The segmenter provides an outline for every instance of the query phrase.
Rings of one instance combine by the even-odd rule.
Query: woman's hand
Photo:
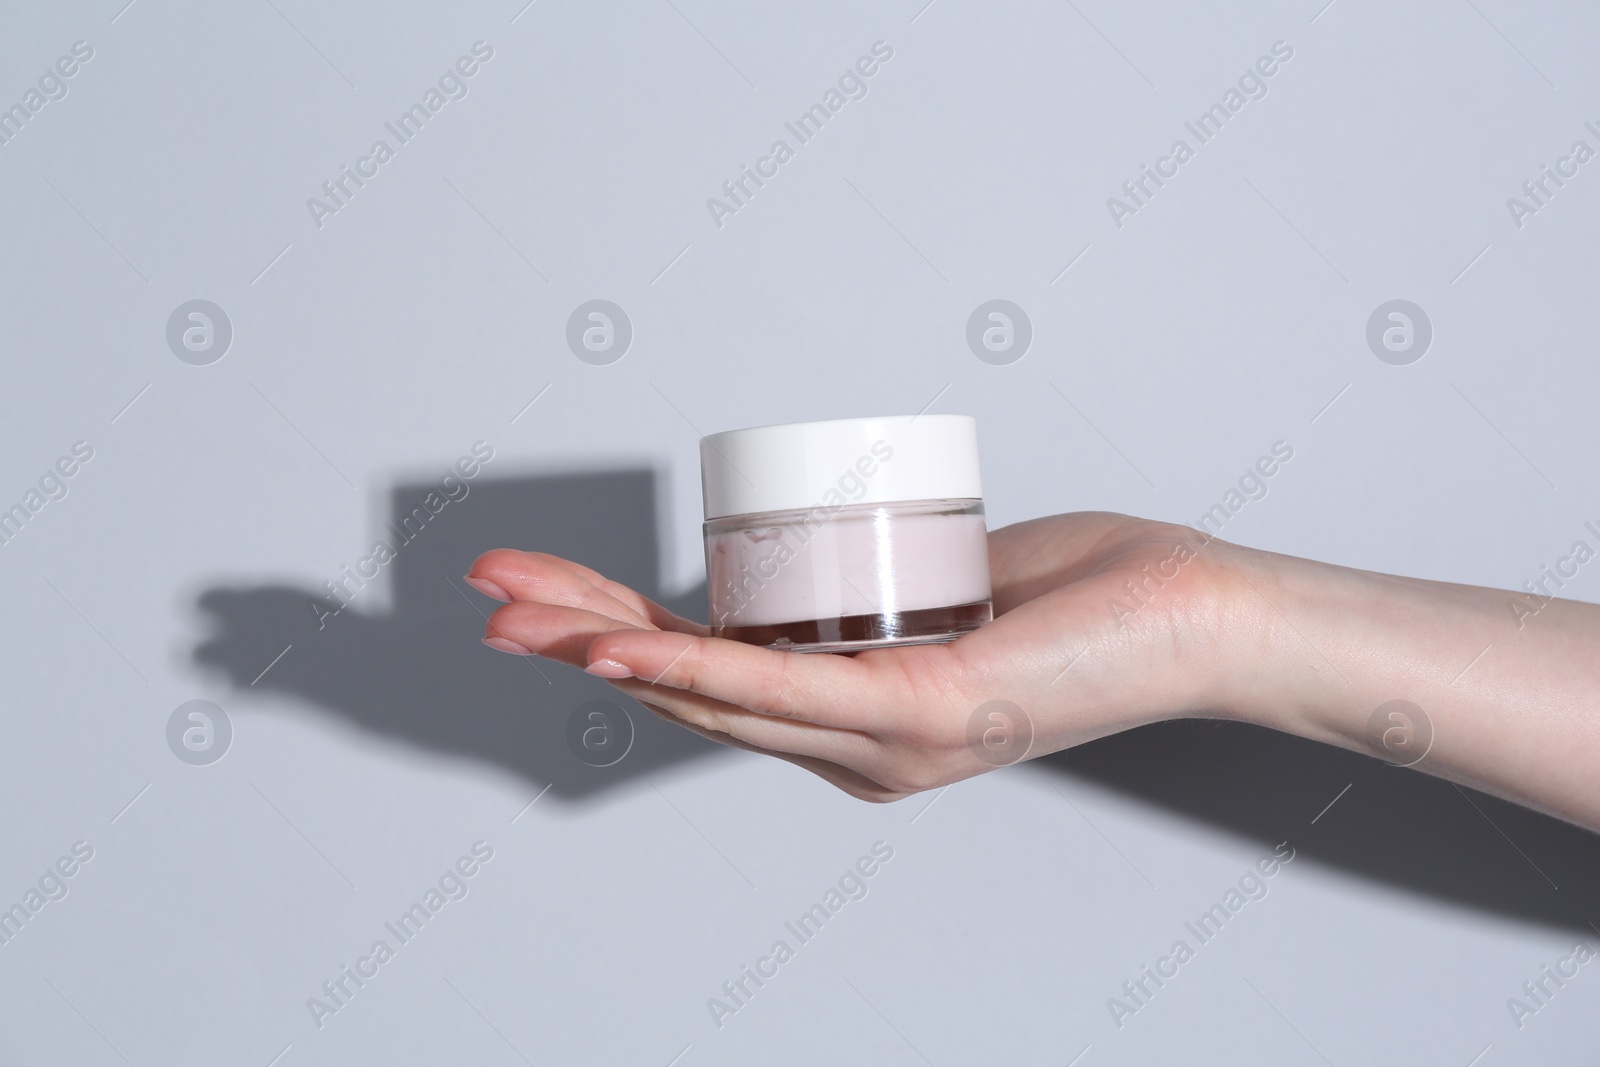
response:
[[[504,651],[539,654],[588,668],[667,718],[717,741],[786,758],[864,800],[887,801],[1148,722],[1191,715],[1236,718],[1414,766],[1600,830],[1600,607],[1551,597],[1390,576],[1240,547],[1176,526],[1101,512],[1039,519],[999,530],[988,537],[996,621],[949,644],[878,649],[851,656],[778,652],[721,639],[585,567],[546,555],[498,549],[476,560],[468,579],[482,592],[510,602],[491,617],[485,641]]]
[[[1226,651],[1248,643],[1255,617],[1239,549],[1182,527],[1100,512],[1038,519],[996,531],[988,538],[996,621],[951,643],[870,650],[852,656],[780,652],[722,639],[584,566],[548,555],[500,549],[479,557],[467,577],[476,589],[508,602],[489,619],[484,640],[501,651],[537,654],[586,668],[665,717],[717,741],[773,755],[805,767],[858,798],[885,802],[1148,722],[1223,709],[1221,686],[1235,669]],[[1015,706],[991,718],[993,700]]]

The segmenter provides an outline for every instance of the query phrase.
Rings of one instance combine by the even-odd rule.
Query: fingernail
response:
[[[630,668],[617,661],[609,659],[600,659],[591,663],[585,668],[586,672],[599,677],[610,679],[621,679],[635,676]]]
[[[497,584],[488,580],[468,575],[462,579],[479,592],[494,599],[504,602],[510,602],[512,598]]]
[[[502,637],[484,637],[482,642],[489,647],[507,653],[519,655],[533,655],[532,650],[518,643]]]

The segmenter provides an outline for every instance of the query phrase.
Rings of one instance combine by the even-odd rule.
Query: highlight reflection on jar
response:
[[[712,434],[701,441],[707,567],[713,635],[755,644],[798,651],[841,651],[952,640],[993,619],[974,420],[968,416],[924,415],[844,420],[765,427]]]

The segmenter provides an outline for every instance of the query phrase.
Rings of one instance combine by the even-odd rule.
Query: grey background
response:
[[[978,417],[991,525],[1072,509],[1112,509],[1192,523],[1279,439],[1296,455],[1224,530],[1231,540],[1363,567],[1515,589],[1600,523],[1594,352],[1598,161],[1517,228],[1504,202],[1600,120],[1594,7],[1479,0],[1407,4],[819,3],[751,7],[705,0],[428,4],[111,3],[6,6],[0,28],[0,103],[10,104],[79,39],[95,56],[0,152],[0,506],[10,507],[80,438],[95,455],[0,553],[5,659],[0,896],[8,907],[80,839],[95,855],[0,953],[0,1062],[97,1064],[594,1063],[1576,1063],[1594,1054],[1600,965],[1588,966],[1519,1030],[1505,1002],[1582,938],[1600,947],[1600,851],[1593,836],[1413,772],[1245,727],[1200,723],[1149,728],[883,808],[856,803],[795,768],[677,735],[636,707],[634,748],[610,768],[587,767],[565,747],[568,714],[610,691],[577,671],[500,656],[477,644],[488,603],[458,582],[476,552],[504,544],[568,553],[691,611],[701,609],[697,433],[761,423],[938,409]],[[319,632],[307,603],[481,438],[496,459],[351,606]],[[305,1005],[480,838],[496,850],[469,887],[319,1030]],[[1282,840],[1297,858],[1121,1030],[1105,1003]],[[338,214],[317,229],[305,204],[480,38],[495,56]],[[895,57],[720,230],[704,204],[879,39]],[[879,839],[895,859],[720,1030],[705,1005]],[[1120,230],[1105,204],[1280,39],[1295,57]],[[593,298],[620,304],[635,330],[624,359],[593,367],[566,348],[567,316]],[[1435,336],[1420,362],[1394,367],[1366,347],[1367,316],[1391,298],[1423,306]],[[192,367],[166,348],[167,316],[195,298],[222,306],[235,333],[224,359]],[[223,760],[193,767],[167,749],[167,717],[194,698],[225,707],[234,733]],[[967,316],[993,298],[1024,307],[1034,332],[1024,359],[994,367],[966,347]],[[1565,593],[1600,599],[1600,566],[1589,566]]]

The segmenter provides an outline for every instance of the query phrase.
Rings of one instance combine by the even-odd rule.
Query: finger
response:
[[[649,684],[636,679],[614,680],[612,685],[643,703],[651,703],[664,708],[679,720],[722,738],[731,738],[767,751],[819,758],[837,765],[865,769],[882,760],[883,746],[874,739],[858,731],[819,726],[806,721],[765,716],[696,693]]]
[[[627,624],[607,615],[582,609],[522,600],[505,605],[493,613],[486,622],[484,640],[498,639],[536,654],[581,668],[587,665],[587,649],[596,637],[609,631],[632,628]],[[519,649],[497,645],[502,651],[515,652]]]
[[[475,560],[467,576],[481,592],[499,599],[534,600],[584,608],[640,625],[677,632],[706,634],[707,627],[676,615],[631,588],[609,579],[582,564],[544,553],[497,549],[483,554]]]
[[[467,576],[480,591],[503,600],[533,600],[584,608],[638,625],[678,628],[686,623],[628,587],[621,585],[580,564],[544,553],[500,549],[486,553],[475,561]]]
[[[811,772],[856,799],[877,803],[885,803],[900,799],[910,794],[893,791],[857,771],[831,762],[825,759],[766,749],[731,736],[708,730],[677,716],[662,706],[646,701],[639,701],[649,710],[660,718],[723,745],[779,759]]]
[[[868,731],[884,719],[888,693],[874,669],[856,659],[826,654],[800,654],[770,650],[730,640],[636,630],[603,633],[589,646],[589,672],[605,678],[636,677],[652,684],[695,693],[770,716],[801,720],[818,725]]]

